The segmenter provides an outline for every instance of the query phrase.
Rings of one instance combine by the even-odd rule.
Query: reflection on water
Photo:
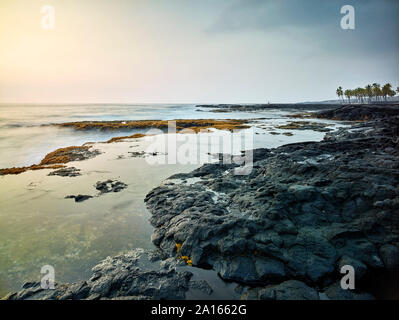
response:
[[[91,267],[107,256],[138,247],[151,248],[152,228],[148,222],[149,214],[146,210],[143,200],[148,192],[174,173],[191,171],[199,165],[150,165],[143,159],[130,157],[129,152],[145,150],[143,138],[132,142],[95,145],[104,152],[94,159],[68,164],[81,170],[82,176],[72,177],[47,176],[49,170],[30,171],[16,176],[0,176],[0,264],[0,295],[19,289],[22,283],[28,280],[41,280],[40,268],[47,263],[55,268],[56,281],[70,282],[89,277]],[[71,129],[39,126],[46,123],[85,120],[210,118],[253,118],[266,117],[261,125],[257,124],[254,129],[253,148],[274,147],[291,142],[321,140],[324,134],[307,130],[295,132],[293,136],[270,135],[272,125],[284,123],[290,120],[284,116],[287,112],[273,110],[256,113],[224,113],[198,112],[194,106],[153,105],[149,106],[52,106],[0,106],[0,167],[29,165],[40,161],[44,155],[60,147],[82,144],[89,141],[105,141],[119,133],[89,132],[75,131]],[[93,185],[98,181],[104,181],[110,179],[117,179],[128,184],[128,188],[120,192],[99,196]],[[64,199],[65,195],[93,195],[95,197],[84,202],[76,203],[71,199]],[[277,133],[285,130],[272,129]]]
[[[139,247],[152,248],[151,240],[152,228],[148,222],[149,216],[143,201],[146,194],[164,179],[177,172],[191,171],[195,166],[149,166],[144,159],[128,159],[116,160],[116,152],[107,152],[90,161],[73,163],[74,166],[80,168],[84,174],[77,177],[46,176],[49,170],[32,171],[16,176],[0,176],[0,189],[4,191],[0,195],[1,210],[0,215],[0,295],[4,295],[11,290],[17,290],[27,280],[41,280],[40,268],[47,264],[54,266],[57,281],[70,282],[89,277],[90,268],[109,255],[112,256],[126,250]],[[128,188],[118,193],[105,194],[77,204],[71,199],[64,199],[65,195],[80,194],[99,195],[93,185],[98,181],[104,181],[108,179],[117,179],[128,184]]]
[[[20,105],[0,105],[0,150],[2,150],[0,157],[0,168],[27,166],[37,163],[48,153],[56,149],[73,145],[81,145],[86,142],[94,142],[105,141],[121,134],[117,132],[108,132],[94,131],[86,132],[65,128],[60,128],[41,126],[43,124],[60,123],[74,121],[103,120],[112,120],[177,119],[221,118],[248,118],[266,115],[272,118],[280,117],[285,112],[273,110],[258,114],[241,112],[235,113],[211,113],[208,108],[200,112],[194,105],[164,105],[157,104],[153,105],[81,105],[65,106],[59,105],[55,106],[47,105],[43,106],[37,105],[24,106]]]

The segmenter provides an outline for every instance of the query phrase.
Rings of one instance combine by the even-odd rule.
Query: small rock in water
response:
[[[71,177],[75,177],[81,175],[80,173],[80,169],[78,169],[74,167],[69,167],[65,168],[62,168],[49,173],[48,176],[54,176]]]
[[[101,182],[100,181],[96,183],[95,188],[100,191],[100,194],[114,192],[119,192],[127,187],[127,184],[126,184],[122,182],[109,179],[109,180]]]
[[[91,198],[93,198],[93,196],[87,195],[69,195],[64,198],[66,199],[75,199],[75,202],[82,202]]]

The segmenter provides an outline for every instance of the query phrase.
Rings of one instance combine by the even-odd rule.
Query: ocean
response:
[[[198,108],[192,104],[145,104],[113,105],[107,104],[85,105],[8,105],[2,104],[0,108],[0,168],[27,166],[37,163],[48,153],[62,147],[81,145],[86,142],[96,142],[105,141],[115,136],[119,136],[117,132],[86,131],[77,131],[67,128],[59,128],[45,125],[56,123],[96,120],[101,121],[124,120],[161,120],[178,119],[241,118],[266,117],[278,119],[287,111],[272,110],[264,112],[250,113],[237,112],[233,113],[214,113],[205,108]]]
[[[175,173],[190,172],[201,164],[174,164],[150,165],[145,158],[131,156],[146,149],[145,139],[135,139],[126,143],[95,144],[93,148],[100,149],[101,154],[92,159],[67,164],[81,170],[81,175],[76,177],[47,176],[52,170],[28,171],[22,174],[0,176],[0,264],[0,296],[19,288],[26,281],[34,280],[40,281],[42,275],[40,271],[43,264],[55,267],[56,281],[71,282],[89,277],[91,268],[105,258],[135,248],[153,248],[151,237],[153,229],[149,222],[150,216],[144,204],[145,195]],[[127,135],[127,132],[80,131],[48,125],[54,123],[91,120],[198,119],[246,118],[259,120],[253,125],[253,148],[273,148],[284,144],[305,141],[320,141],[326,133],[309,130],[290,130],[291,135],[284,135],[288,130],[276,129],[275,125],[289,122],[297,119],[287,117],[294,111],[277,109],[252,112],[212,112],[207,108],[199,108],[194,105],[151,104],[137,105],[0,105],[0,168],[26,166],[38,163],[46,154],[59,148],[91,142],[103,142],[115,136]],[[100,195],[95,188],[95,183],[109,179],[118,180],[129,186],[121,192]],[[94,197],[79,204],[65,196],[78,194],[89,195]],[[325,120],[316,120],[320,122],[326,121],[336,128],[340,124]]]

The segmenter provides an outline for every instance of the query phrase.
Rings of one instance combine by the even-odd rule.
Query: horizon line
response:
[[[279,104],[300,104],[324,102],[332,101],[340,101],[337,99],[328,99],[326,100],[303,101],[297,102],[249,102],[0,102],[0,105],[63,105],[125,105],[152,105],[156,104],[163,105],[200,105],[256,105]]]

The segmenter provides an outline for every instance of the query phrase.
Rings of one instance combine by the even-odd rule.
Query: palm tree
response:
[[[359,88],[357,88],[353,90],[352,91],[353,96],[357,97],[356,98],[357,103],[363,103],[365,94],[363,88],[357,87]]]
[[[360,91],[362,103],[365,103],[365,99],[367,96],[365,88],[360,88]]]
[[[384,101],[388,101],[388,97],[393,98],[396,94],[396,92],[399,93],[399,87],[397,87],[396,91],[392,89],[392,85],[390,83],[386,83],[381,89],[381,85],[377,83],[373,83],[372,85],[368,84],[364,88],[360,87],[353,89],[346,89],[344,92],[342,87],[340,86],[337,88],[336,93],[339,98],[342,98],[342,102],[346,102],[345,101],[344,97],[346,97],[349,104],[350,104],[354,101],[357,103],[366,103],[366,100],[368,100],[368,103],[373,103],[373,97],[375,102],[381,101],[384,97]],[[350,99],[354,97],[357,99]]]
[[[373,90],[371,85],[369,83],[365,88],[365,95],[368,96],[369,100],[369,103],[371,103],[373,95]]]
[[[348,100],[349,104],[351,103],[351,96],[353,95],[352,90],[347,89],[346,91],[345,89],[345,93],[344,93]]]
[[[384,98],[385,101],[387,101],[387,97],[389,94],[389,93],[392,89],[392,85],[389,83],[385,84],[382,88],[381,93]]]
[[[365,89],[360,87],[356,89],[356,91],[358,96],[358,100],[360,103],[364,103],[365,91]]]
[[[336,93],[340,100],[342,98],[343,101],[343,89],[340,85],[336,91]]]
[[[382,94],[380,84],[376,83],[374,83],[373,86],[373,95],[376,97],[376,101],[379,101],[379,99]]]
[[[353,90],[353,94],[355,97],[357,102],[359,103],[360,101],[360,93],[359,88],[357,88]]]

